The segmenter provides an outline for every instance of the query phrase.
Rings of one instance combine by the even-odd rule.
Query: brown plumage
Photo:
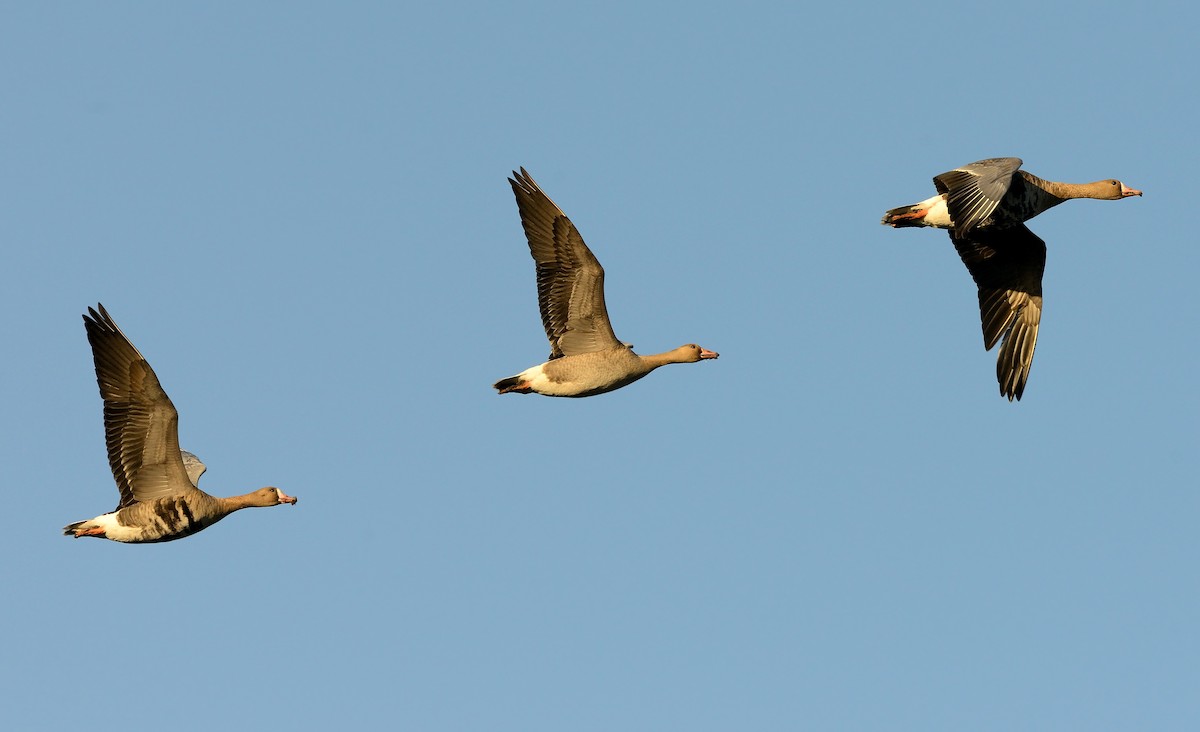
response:
[[[121,331],[101,304],[83,317],[93,353],[97,380],[104,405],[104,424],[110,465],[121,499],[115,511],[66,526],[63,533],[76,537],[93,536],[122,542],[141,543],[167,541],[190,536],[241,508],[296,503],[296,499],[271,486],[237,497],[213,497],[195,485],[205,468],[192,454],[181,452],[178,441],[178,414],[150,365]]]
[[[897,228],[930,226],[949,229],[950,238],[977,285],[985,348],[989,350],[1003,337],[997,360],[997,377],[1001,394],[1011,400],[1021,398],[1030,372],[1042,311],[1042,279],[1046,255],[1045,243],[1025,226],[1024,222],[1068,199],[1083,198],[1114,200],[1143,194],[1113,179],[1084,184],[1073,184],[1047,181],[1020,169],[1020,158],[998,158],[979,161],[934,177],[938,195],[919,203],[889,210],[881,222]]]
[[[604,270],[569,219],[522,169],[510,179],[531,253],[535,261],[539,308],[550,347],[549,361],[493,384],[499,393],[537,393],[549,396],[584,397],[611,391],[636,381],[660,366],[670,363],[690,363],[719,356],[692,343],[664,353],[647,356],[638,355],[616,337],[609,320],[604,299]]]

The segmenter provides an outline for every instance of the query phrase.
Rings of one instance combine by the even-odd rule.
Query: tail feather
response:
[[[521,391],[517,388],[523,383],[520,376],[513,376],[501,380],[495,383],[493,387],[498,390],[499,395],[500,394],[508,393],[514,391]]]
[[[925,226],[921,218],[917,218],[911,215],[918,212],[922,209],[919,204],[899,207],[887,211],[883,217],[881,223],[896,228]]]
[[[74,536],[74,531],[78,528],[88,522],[84,521],[80,521],[68,525],[63,528],[63,536]]]

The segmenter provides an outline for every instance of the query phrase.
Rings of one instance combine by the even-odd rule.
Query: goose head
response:
[[[248,505],[258,507],[267,507],[282,504],[296,504],[298,499],[295,497],[289,496],[279,489],[275,487],[264,487],[248,495]]]
[[[1095,190],[1093,197],[1102,200],[1116,200],[1128,197],[1137,196],[1143,196],[1142,191],[1130,188],[1125,185],[1120,181],[1115,179],[1108,179],[1091,185]]]
[[[719,357],[719,353],[708,350],[695,344],[686,344],[674,350],[681,363],[692,363],[704,359],[715,359]]]

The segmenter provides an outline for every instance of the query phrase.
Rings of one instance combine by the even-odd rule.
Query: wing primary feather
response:
[[[177,412],[147,361],[120,329],[101,303],[97,309],[90,308],[84,318],[86,332],[92,348],[98,386],[102,397],[107,450],[111,469],[121,497],[118,509],[143,501],[176,494],[190,485],[178,445]]]
[[[552,201],[523,168],[510,179],[532,257],[535,261],[539,308],[545,332],[551,347],[550,359],[621,346],[608,319],[603,290],[604,270],[566,214]]]
[[[998,342],[1002,343],[997,355],[997,378],[1002,394],[1011,399],[1020,399],[1030,372],[1041,317],[1042,283],[1046,252],[1044,242],[1023,225],[999,229],[974,229],[964,235],[956,229],[951,232],[951,240],[977,285],[981,322],[985,348],[990,351]]]

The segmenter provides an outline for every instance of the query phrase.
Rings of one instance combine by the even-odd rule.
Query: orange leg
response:
[[[76,529],[74,533],[74,538],[78,538],[84,536],[98,536],[102,537],[105,536],[105,529],[102,527],[92,527],[85,529]]]

